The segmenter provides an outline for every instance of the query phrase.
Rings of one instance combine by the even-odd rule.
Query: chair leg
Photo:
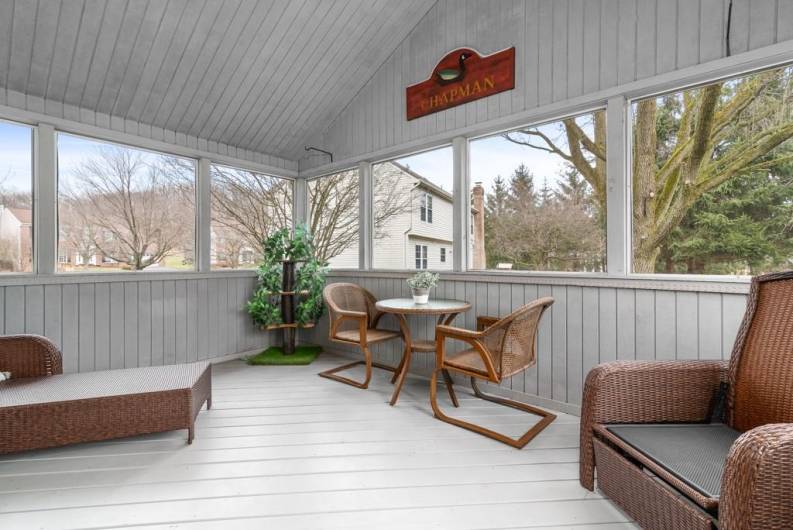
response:
[[[453,386],[453,381],[447,369],[443,369],[442,372],[445,383],[450,397],[453,405],[455,408],[459,407],[459,403],[456,396]]]
[[[396,368],[372,361],[371,353],[368,348],[362,348],[365,360],[352,362],[329,370],[324,371],[318,374],[321,377],[327,378],[353,386],[357,388],[367,389],[371,378],[373,367],[393,372]],[[365,378],[363,382],[359,382],[343,376],[337,375],[337,373],[361,364],[365,365]]]
[[[519,402],[482,393],[472,377],[472,385],[475,395],[480,398],[540,416],[541,420],[519,438],[515,439],[476,424],[450,417],[444,414],[437,403],[437,386],[439,369],[433,372],[430,388],[430,401],[435,417],[447,423],[458,426],[488,437],[519,449],[526,445],[551,423],[555,420],[556,416],[538,408]]]

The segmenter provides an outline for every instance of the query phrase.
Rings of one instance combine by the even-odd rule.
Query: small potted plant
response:
[[[407,280],[407,283],[411,289],[414,303],[419,304],[424,304],[428,303],[429,295],[429,290],[437,285],[439,278],[438,274],[425,271],[422,271]]]

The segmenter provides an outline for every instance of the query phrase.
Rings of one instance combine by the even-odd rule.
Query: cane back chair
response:
[[[329,311],[329,340],[350,346],[358,346],[364,354],[364,360],[352,362],[320,373],[320,376],[364,389],[368,388],[372,373],[372,366],[396,373],[396,368],[373,361],[369,345],[401,338],[401,332],[393,330],[381,329],[377,326],[384,314],[375,308],[376,299],[370,292],[356,284],[346,283],[334,283],[324,287],[323,297]],[[362,383],[337,374],[360,364],[365,365],[365,378]]]
[[[481,316],[477,318],[477,332],[444,325],[436,326],[436,368],[432,375],[430,395],[432,408],[436,418],[502,442],[516,448],[522,448],[554,420],[556,416],[543,410],[524,403],[482,392],[477,385],[477,379],[498,383],[534,365],[536,361],[536,338],[540,320],[545,311],[555,300],[550,297],[544,297],[523,306],[504,318]],[[445,370],[470,377],[473,392],[479,398],[540,416],[540,420],[518,439],[513,438],[478,425],[448,416],[440,409],[437,399],[438,377]],[[464,342],[470,347],[457,353],[446,353],[446,339]],[[452,397],[453,406],[458,407],[458,401]]]
[[[596,468],[598,487],[646,529],[712,529],[733,530],[793,528],[793,346],[793,271],[758,276],[752,280],[746,311],[735,342],[729,363],[718,361],[632,361],[607,363],[594,368],[587,376],[584,390],[580,437],[580,483],[593,491]],[[664,440],[628,438],[626,433],[644,430]],[[675,447],[687,456],[659,458],[667,447]],[[686,431],[696,433],[697,438],[684,438]]]

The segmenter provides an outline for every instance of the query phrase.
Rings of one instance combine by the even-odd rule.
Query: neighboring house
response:
[[[387,162],[374,166],[373,173],[375,193],[374,199],[375,217],[382,211],[389,209],[385,202],[392,208],[395,201],[403,201],[403,209],[385,219],[375,230],[373,267],[377,269],[414,269],[451,270],[453,266],[453,197],[450,193],[409,168],[395,162]],[[358,244],[351,246],[339,255],[329,260],[332,268],[356,268],[358,264]],[[477,218],[477,210],[472,213]]]
[[[0,270],[22,272],[32,270],[32,209],[16,208],[0,205]]]

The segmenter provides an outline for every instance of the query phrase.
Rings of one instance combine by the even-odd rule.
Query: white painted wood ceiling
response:
[[[312,134],[326,129],[435,2],[431,0],[0,0],[0,88],[7,89],[214,141],[295,160],[304,156],[303,146]]]

